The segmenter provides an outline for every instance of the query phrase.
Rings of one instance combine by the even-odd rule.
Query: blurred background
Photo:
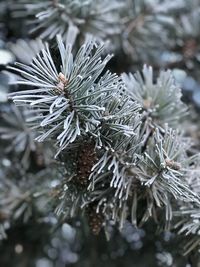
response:
[[[153,222],[141,229],[137,229],[127,222],[121,233],[117,230],[111,227],[108,241],[103,232],[97,237],[90,234],[88,227],[81,218],[77,218],[59,223],[53,212],[56,206],[56,200],[58,196],[57,188],[63,176],[63,167],[53,160],[54,148],[47,142],[41,144],[34,140],[35,134],[28,129],[25,122],[29,115],[26,110],[15,107],[7,98],[7,93],[17,91],[17,85],[13,85],[18,77],[15,72],[7,69],[8,65],[12,66],[15,61],[30,65],[32,58],[44,47],[44,42],[48,42],[54,48],[56,34],[60,34],[74,44],[75,52],[86,37],[91,34],[102,42],[108,42],[107,52],[115,55],[107,67],[114,72],[118,73],[141,70],[144,63],[152,65],[155,70],[155,74],[161,69],[172,69],[175,78],[182,88],[183,99],[189,106],[191,112],[184,126],[187,133],[195,139],[194,150],[199,150],[200,124],[199,120],[200,102],[200,0],[111,0],[93,1],[63,0],[59,1],[37,0],[0,0],[0,267],[64,267],[68,266],[81,267],[122,267],[165,267],[169,266],[178,267],[200,267],[200,260],[198,252],[193,252],[186,256],[182,255],[184,245],[173,233],[166,231],[163,235],[157,230]]]

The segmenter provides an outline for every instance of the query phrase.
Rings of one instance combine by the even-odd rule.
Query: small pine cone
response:
[[[97,236],[98,235],[99,235],[101,229],[103,224],[103,214],[101,212],[97,213],[96,210],[96,205],[91,204],[87,209],[88,222],[90,229],[93,234]]]
[[[92,167],[93,167],[97,160],[97,157],[94,148],[94,144],[84,142],[83,146],[82,144],[78,153],[77,164],[77,173],[75,179],[76,183],[82,187],[84,187],[84,188],[88,186],[89,182],[88,178],[91,172]]]

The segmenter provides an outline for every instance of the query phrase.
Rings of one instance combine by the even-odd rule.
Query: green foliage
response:
[[[177,127],[180,117],[185,114],[186,108],[181,99],[181,93],[170,71],[162,71],[154,84],[152,67],[143,66],[143,79],[140,73],[121,76],[125,84],[115,75],[108,72],[102,73],[104,68],[110,57],[109,55],[102,61],[100,56],[104,47],[90,40],[81,47],[73,61],[71,46],[65,46],[58,36],[58,47],[60,55],[61,68],[56,70],[60,63],[55,64],[49,50],[48,46],[34,59],[30,66],[23,65],[18,63],[18,68],[9,67],[22,75],[25,78],[16,84],[36,87],[10,94],[15,103],[37,111],[36,115],[31,118],[31,122],[34,128],[39,128],[41,133],[37,139],[41,142],[48,138],[59,144],[58,156],[62,151],[68,155],[63,162],[67,167],[72,159],[74,166],[68,173],[59,190],[61,197],[56,213],[62,217],[74,216],[82,210],[86,212],[91,205],[95,206],[96,214],[102,214],[105,226],[109,221],[113,221],[123,228],[125,221],[130,218],[134,224],[143,223],[153,216],[156,222],[160,212],[164,211],[163,221],[167,224],[173,219],[173,207],[185,202],[198,202],[198,195],[192,191],[187,177],[188,171],[194,163],[196,157],[187,155],[190,145],[187,139],[182,138],[179,133],[174,131],[165,125]],[[142,198],[147,204],[142,206],[143,212],[138,212]],[[82,144],[88,148],[82,152]],[[77,154],[71,158],[71,153]],[[90,159],[90,154],[95,157]]]
[[[30,67],[22,64],[18,64],[21,69],[10,67],[11,70],[16,70],[23,75],[24,79],[17,83],[32,86],[38,88],[31,90],[19,91],[19,93],[13,93],[13,99],[17,104],[30,106],[38,112],[38,115],[34,116],[30,119],[35,127],[39,126],[47,130],[38,136],[37,140],[42,141],[52,134],[57,138],[60,148],[59,152],[72,143],[82,134],[93,133],[101,122],[105,108],[102,103],[106,99],[121,86],[121,82],[117,76],[107,72],[97,81],[106,64],[110,58],[108,55],[103,61],[100,56],[103,48],[103,46],[95,44],[93,41],[89,41],[81,47],[75,59],[73,59],[70,45],[65,46],[58,36],[58,45],[60,54],[61,66],[58,71],[53,61],[48,46],[42,50],[42,55],[38,54],[34,59]]]
[[[128,93],[133,100],[141,104],[143,111],[144,116],[150,121],[151,127],[161,127],[163,128],[166,123],[171,127],[177,127],[178,121],[186,115],[186,111],[187,109],[185,105],[181,100],[182,93],[180,88],[176,83],[171,71],[161,71],[155,83],[153,79],[153,72],[152,67],[144,66],[142,73],[141,75],[138,71],[135,75],[129,74],[130,75],[124,74],[122,76],[123,80],[127,87]]]
[[[175,241],[184,245],[185,253],[191,255],[199,250],[200,212],[199,159],[198,148],[194,146],[193,140],[186,136],[183,122],[189,114],[187,107],[182,100],[182,92],[170,70],[157,70],[164,66],[183,61],[186,70],[198,62],[198,36],[199,14],[198,1],[194,0],[189,2],[182,0],[173,2],[169,0],[128,0],[96,1],[88,0],[34,1],[22,0],[16,3],[11,0],[4,7],[8,7],[13,17],[20,17],[27,25],[34,37],[39,36],[49,42],[44,43],[39,39],[22,39],[7,45],[19,62],[6,68],[17,76],[16,87],[12,88],[8,96],[18,107],[8,101],[8,111],[1,111],[0,132],[0,145],[2,149],[0,168],[0,232],[2,240],[19,225],[25,227],[33,221],[36,226],[46,225],[45,236],[51,236],[55,229],[59,231],[64,223],[74,223],[78,217],[82,219],[78,224],[82,232],[87,232],[90,239],[97,240],[88,233],[89,228],[94,235],[98,235],[103,227],[107,238],[123,236],[127,229],[143,228],[147,230],[147,239],[166,229],[173,232]],[[160,250],[157,256],[161,266],[171,266],[172,260],[167,261],[168,252]],[[151,62],[154,68],[145,64],[141,72],[132,73],[138,63],[137,68],[144,62]],[[121,73],[125,69],[129,69],[129,74],[116,75],[108,70],[110,66]],[[118,70],[115,64],[122,57],[124,61]],[[115,50],[116,57],[106,54]],[[131,66],[126,65],[126,55]],[[120,235],[115,235],[116,229],[120,230]]]
[[[21,161],[24,167],[28,167],[29,166],[28,162],[30,157],[31,151],[35,151],[36,149],[36,144],[34,140],[35,138],[35,134],[34,132],[29,130],[25,123],[26,119],[24,119],[30,115],[24,110],[18,110],[17,106],[12,105],[11,108],[11,112],[13,113],[13,117],[10,117],[8,112],[4,112],[4,114],[2,114],[1,119],[4,121],[5,125],[0,127],[0,138],[3,140],[7,141],[7,144],[5,150],[6,153],[10,153],[14,151],[20,155],[22,153],[22,157]]]
[[[35,19],[31,21],[32,26],[31,33],[39,33],[39,36],[43,39],[51,39],[55,38],[57,34],[60,34],[64,40],[69,40],[73,44],[77,37],[84,38],[89,34],[91,34],[100,39],[104,39],[115,34],[120,32],[120,19],[118,10],[123,6],[123,1],[114,0],[110,1],[101,0],[86,0],[82,1],[78,0],[50,0],[46,0],[42,2],[36,1],[31,2],[25,1],[21,5],[19,4],[15,6],[17,16],[35,16]]]

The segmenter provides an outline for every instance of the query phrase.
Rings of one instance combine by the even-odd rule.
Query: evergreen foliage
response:
[[[0,251],[7,247],[17,254],[21,254],[22,260],[0,258],[0,263],[10,266],[43,266],[39,260],[44,254],[51,266],[102,266],[97,255],[109,266],[122,266],[120,260],[125,250],[128,254],[127,267],[136,259],[137,267],[145,265],[136,250],[140,251],[142,240],[152,249],[145,247],[145,252],[154,255],[154,260],[150,261],[151,266],[194,266],[198,267],[200,243],[200,187],[199,126],[196,117],[197,110],[192,110],[188,104],[195,95],[200,97],[198,84],[199,80],[196,70],[199,62],[199,0],[178,0],[173,2],[169,0],[125,0],[94,0],[46,0],[42,2],[38,0],[21,0],[17,2],[10,0],[1,5],[8,14],[0,14],[2,37],[7,43],[1,46],[0,52],[6,49],[17,59],[16,63],[0,64],[2,78],[6,77],[11,82],[0,85],[0,90],[6,86],[8,99],[0,104],[0,202]],[[38,250],[26,249],[29,229],[34,237],[33,245],[38,242]],[[195,94],[183,93],[189,79],[195,80]],[[12,24],[17,18],[23,25],[18,34]],[[67,257],[62,256],[64,248],[67,252]],[[111,260],[105,250],[110,251]],[[182,251],[177,244],[183,244]],[[91,247],[85,246],[86,240]]]

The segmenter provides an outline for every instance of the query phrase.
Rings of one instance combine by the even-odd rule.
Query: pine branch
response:
[[[179,120],[183,118],[186,114],[187,109],[185,105],[181,100],[182,95],[181,90],[176,83],[172,74],[169,70],[167,71],[161,71],[155,83],[153,77],[153,72],[152,68],[145,65],[141,75],[138,71],[135,75],[130,74],[128,75],[123,73],[122,78],[127,87],[128,93],[133,100],[139,102],[143,109],[143,113],[146,118],[150,118],[153,120],[149,122],[152,127],[163,127],[167,123],[171,127],[177,127]]]
[[[93,34],[96,38],[105,40],[107,37],[120,32],[120,19],[118,10],[123,6],[123,2],[116,0],[109,1],[103,0],[104,1],[96,0],[86,0],[82,1],[78,0],[65,0],[64,2],[59,0],[50,0],[43,3],[36,2],[34,3],[27,1],[21,4],[17,4],[13,6],[14,16],[26,17],[31,16],[36,18],[31,21],[32,29],[30,33],[39,33],[40,38],[50,40],[55,38],[58,33],[62,36],[63,40],[67,40],[73,43],[77,38],[84,39],[89,34]]]
[[[63,163],[67,169],[65,178],[56,191],[56,199],[57,207],[55,211],[58,216],[62,218],[72,217],[83,212],[90,206],[95,204],[97,218],[100,211],[104,216],[104,225],[109,221],[113,221],[122,229],[127,219],[131,219],[133,224],[144,223],[151,217],[156,220],[164,210],[164,221],[167,226],[173,217],[172,208],[180,203],[199,202],[199,195],[193,192],[187,179],[195,160],[196,156],[188,157],[187,152],[191,144],[177,132],[165,127],[167,123],[174,128],[178,128],[179,119],[186,113],[186,108],[181,99],[181,91],[177,86],[170,71],[162,71],[154,84],[152,67],[143,67],[143,76],[137,72],[136,76],[123,74],[122,78],[124,82],[116,75],[109,72],[102,73],[110,56],[100,59],[104,46],[89,39],[79,50],[74,60],[70,45],[64,45],[59,35],[58,40],[59,57],[55,63],[51,55],[48,45],[33,59],[31,65],[17,64],[19,68],[9,67],[22,75],[22,80],[16,83],[35,88],[9,94],[15,103],[37,112],[29,121],[32,127],[42,132],[36,139],[42,142],[48,138],[59,145],[58,153],[67,155]],[[94,159],[86,155],[89,150]],[[83,149],[83,143],[85,148],[89,147],[87,152]],[[139,208],[142,204],[142,211],[138,213]]]
[[[38,128],[44,132],[38,136],[37,141],[43,141],[52,134],[57,139],[60,147],[59,152],[72,143],[82,134],[90,133],[94,132],[100,123],[105,110],[104,103],[105,99],[109,98],[109,95],[116,91],[121,85],[120,79],[116,75],[106,72],[99,80],[99,77],[105,67],[111,56],[107,56],[103,61],[100,56],[104,47],[93,42],[89,41],[81,47],[74,60],[71,51],[71,45],[65,46],[62,42],[60,37],[58,37],[58,46],[60,54],[61,66],[58,70],[53,61],[48,46],[34,59],[30,66],[27,66],[19,63],[17,68],[10,67],[8,68],[16,71],[23,76],[22,80],[16,83],[33,87],[37,89],[21,91],[9,95],[17,105],[26,106],[38,112],[38,115],[34,116],[30,120],[35,127],[41,126]]]
[[[0,127],[0,140],[2,140],[7,143],[7,144],[4,151],[6,155],[7,154],[10,153],[14,153],[20,155],[22,164],[27,169],[30,165],[30,156],[32,152],[36,151],[37,146],[34,140],[35,138],[35,133],[32,131],[30,131],[26,124],[26,119],[31,115],[24,109],[19,109],[14,105],[10,105],[9,107],[9,111],[13,113],[11,118],[8,112],[4,112],[1,116],[2,121],[2,125]]]

